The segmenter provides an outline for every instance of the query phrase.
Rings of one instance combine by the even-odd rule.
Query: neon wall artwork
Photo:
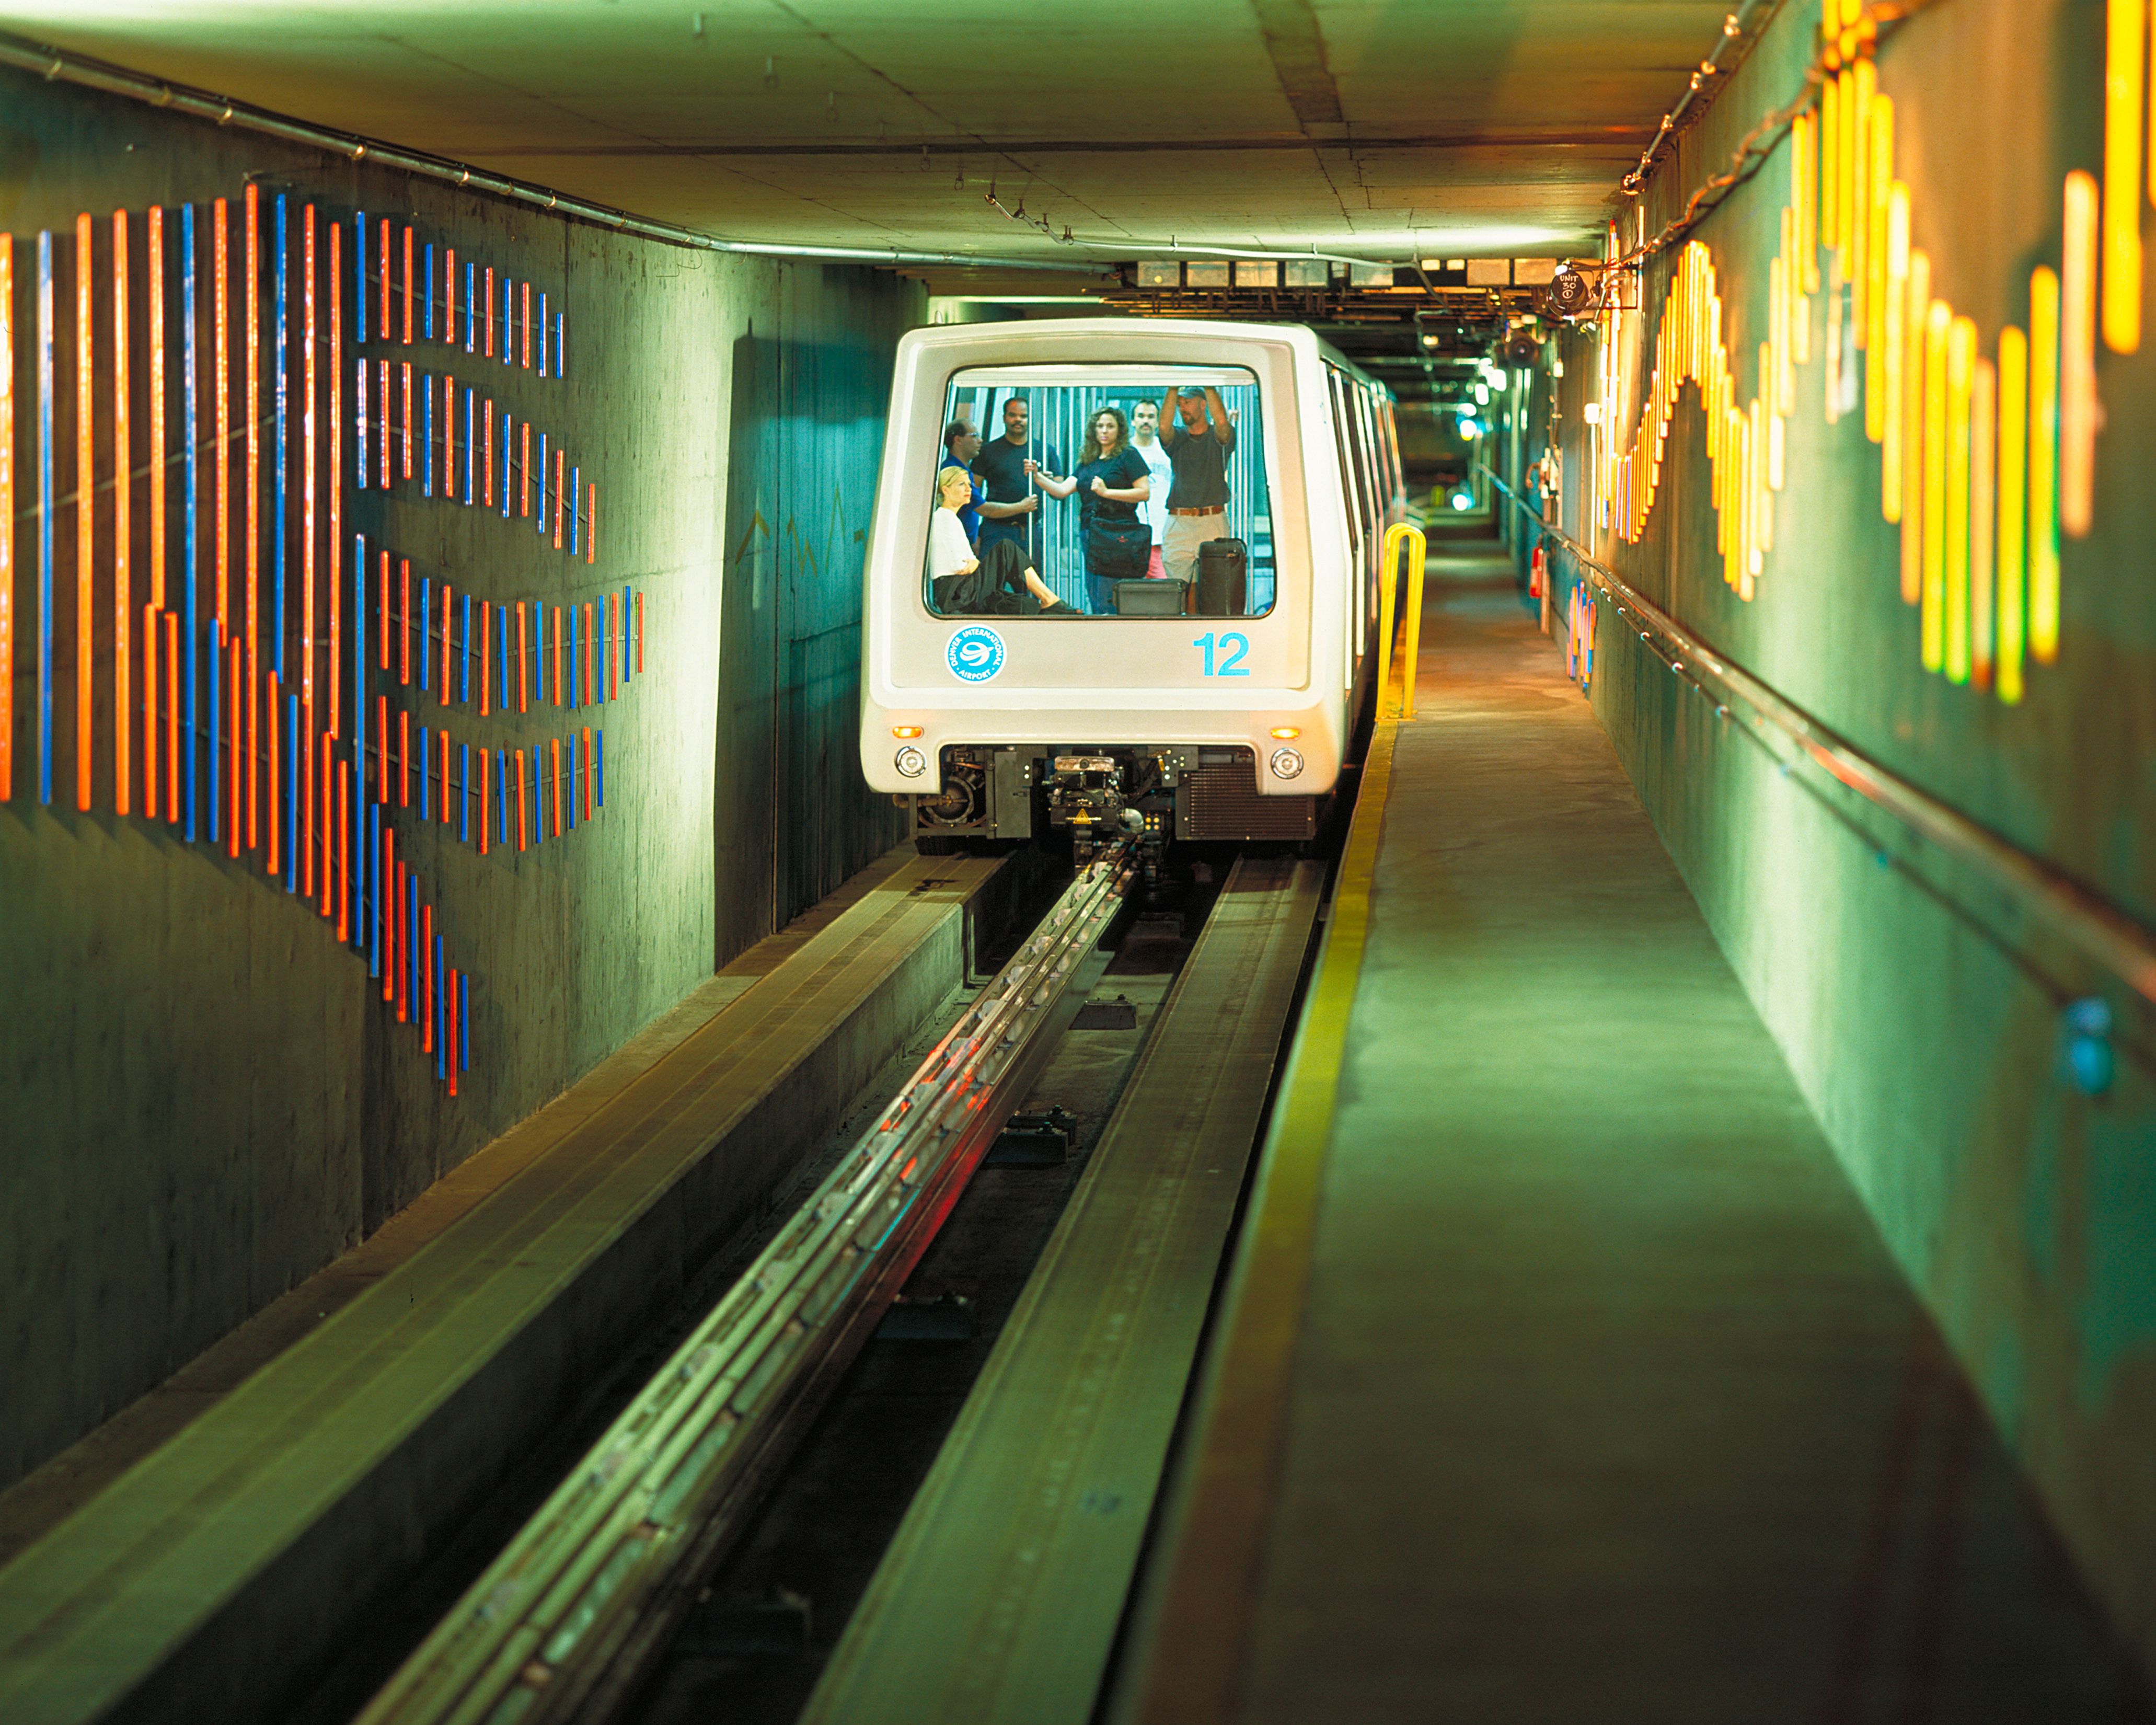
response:
[[[459,290],[457,250],[399,218],[351,212],[248,182],[234,199],[211,190],[167,208],[75,214],[72,233],[38,232],[29,294],[18,297],[16,235],[0,232],[0,803],[17,798],[13,675],[21,655],[34,675],[35,803],[49,808],[64,747],[73,750],[73,809],[160,823],[177,842],[206,845],[303,902],[350,948],[452,1096],[470,1069],[474,981],[398,827],[415,819],[504,864],[604,814],[604,729],[582,710],[628,698],[643,593],[627,584],[506,598],[490,589],[485,566],[441,570],[345,525],[347,487],[531,516],[536,403],[494,398],[449,375],[380,350],[437,340],[528,374],[512,391],[562,377],[565,320],[546,291],[467,249]],[[536,435],[542,542],[595,565],[597,495],[558,430]],[[19,508],[15,468],[18,336],[27,331],[34,372],[35,508]],[[13,578],[20,556],[35,557],[36,618],[18,629]],[[536,737],[486,735],[548,701],[565,716]],[[60,611],[64,530],[74,585],[72,614]],[[146,509],[141,591],[136,583],[136,509]],[[110,790],[95,774],[110,726]],[[60,448],[62,410],[72,404],[73,449]],[[99,675],[110,677],[110,709],[94,703]],[[59,654],[59,631],[72,615],[73,652]],[[95,316],[100,283],[110,299],[110,321]],[[434,485],[439,393],[442,485]],[[109,646],[95,627],[110,606]]]
[[[2027,325],[2001,327],[1988,355],[1977,322],[1933,293],[1931,259],[1911,242],[1912,189],[1896,175],[1896,104],[1876,88],[1874,23],[1862,0],[1826,0],[1817,100],[1794,118],[1788,137],[1789,203],[1780,213],[1780,252],[1769,262],[1766,339],[1740,354],[1725,335],[1725,297],[1710,246],[1695,239],[1677,252],[1647,338],[1648,311],[1605,311],[1601,346],[1603,424],[1591,429],[1594,521],[1629,542],[1644,537],[1658,501],[1666,438],[1689,385],[1702,410],[1724,581],[1746,601],[1768,572],[1774,546],[1775,496],[1786,484],[1785,423],[1797,410],[1799,371],[1817,371],[1825,422],[1856,417],[1879,452],[1882,519],[1900,529],[1897,590],[1915,612],[1917,659],[1923,670],[2016,705],[2025,693],[2028,661],[2055,663],[2061,643],[2060,542],[2090,532],[2095,510],[2097,342],[2116,353],[2137,352],[2140,338],[2142,198],[2156,199],[2156,174],[2144,175],[2149,44],[2145,4],[2112,0],[2106,12],[2103,177],[2071,171],[2061,185],[2059,261],[2035,264],[2026,280]],[[1813,300],[1823,300],[1824,342],[1813,352]],[[1747,399],[1737,380],[1748,368],[1753,381]]]

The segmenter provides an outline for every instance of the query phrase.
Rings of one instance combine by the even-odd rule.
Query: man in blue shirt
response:
[[[956,513],[970,543],[978,543],[980,523],[978,507],[985,495],[985,483],[971,471],[972,465],[982,449],[982,439],[969,421],[962,418],[952,421],[943,434],[944,456],[937,477],[939,496],[945,472],[955,467],[968,472],[971,487],[971,501]]]
[[[1042,566],[1042,494],[1031,484],[1031,469],[1035,467],[1057,475],[1064,471],[1060,452],[1050,446],[1033,445],[1029,438],[1029,405],[1024,395],[1013,395],[1003,408],[1004,435],[983,446],[973,463],[973,473],[985,484],[985,495],[978,506],[981,522],[978,542],[983,552],[996,541],[1007,540],[1021,546],[1028,563],[1037,569]]]

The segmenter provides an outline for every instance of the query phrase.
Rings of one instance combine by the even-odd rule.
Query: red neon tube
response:
[[[445,248],[446,255],[444,290],[444,301],[446,315],[444,338],[452,347],[455,345],[457,324],[456,305],[456,254],[454,248]]]
[[[411,588],[410,562],[408,557],[400,558],[399,655],[400,684],[408,687],[411,679]]]
[[[486,308],[484,342],[484,356],[490,358],[495,356],[495,273],[493,266],[488,266],[484,272]]]
[[[403,427],[401,443],[401,476],[408,480],[413,477],[413,390],[414,377],[413,362],[407,361],[402,363],[402,390],[401,394]],[[407,330],[408,341],[409,309],[407,305]]]
[[[229,336],[230,323],[228,270],[229,234],[228,199],[219,197],[213,203],[213,347],[216,439],[215,483],[216,498],[214,608],[218,649],[229,640],[232,632],[228,605],[230,558],[230,465],[231,418]]]
[[[529,828],[527,795],[527,757],[520,748],[516,753],[516,802],[517,829],[516,848],[520,853],[526,849]]]
[[[553,704],[558,707],[563,706],[562,652],[564,628],[561,608],[557,606],[553,608]]]
[[[423,905],[421,908],[421,983],[418,1014],[423,1039],[423,1052],[432,1052],[434,1048],[433,1009],[434,983],[431,906]]]
[[[91,771],[94,752],[93,695],[95,501],[93,295],[94,272],[92,217],[83,212],[76,218],[76,412],[77,502],[76,786],[78,810],[88,811],[91,805]]]
[[[379,264],[380,282],[379,303],[380,316],[375,326],[382,342],[386,343],[391,339],[393,275],[392,264],[392,224],[386,217],[379,222]]]
[[[402,340],[403,345],[412,345],[413,337],[414,230],[408,224],[403,230],[403,297]],[[409,473],[408,457],[407,476]]]
[[[320,913],[326,920],[333,911],[334,786],[338,775],[332,771],[331,739],[326,732],[319,737],[319,773],[321,824]]]
[[[442,587],[441,601],[442,628],[440,653],[440,679],[436,691],[440,705],[447,706],[452,704],[453,693],[449,675],[454,623],[451,586],[445,582]]]
[[[458,1033],[459,1006],[458,972],[453,968],[445,968],[445,1066],[448,1076],[448,1093],[452,1097],[457,1096],[459,1087]]]
[[[596,564],[596,506],[597,487],[595,481],[588,487],[588,511],[585,528],[586,551],[588,564]]]
[[[340,703],[343,683],[341,634],[341,597],[346,588],[341,576],[343,543],[341,527],[341,256],[342,223],[329,223],[330,253],[328,521],[329,576],[327,588],[329,634],[328,677],[328,735],[341,737]],[[360,633],[354,657],[363,657],[364,637],[363,617],[356,617],[352,622]],[[363,565],[355,572],[363,580]]]
[[[486,602],[481,602],[480,608],[480,712],[482,716],[488,715],[490,710],[491,633],[491,606]]]
[[[225,690],[227,703],[226,743],[228,763],[226,783],[228,856],[237,860],[241,852],[241,819],[242,787],[240,763],[244,740],[240,726],[240,715],[244,692],[241,679],[243,646],[236,637],[228,644]]]
[[[131,740],[132,733],[130,678],[131,655],[131,517],[132,479],[128,285],[128,217],[123,209],[115,211],[112,218],[114,369],[113,423],[114,526],[113,699],[116,813],[123,816],[131,813]],[[12,664],[3,644],[0,644],[0,668]],[[12,521],[12,507],[0,508],[0,522]],[[0,727],[6,724],[5,709],[0,709]],[[4,799],[4,783],[0,783],[0,799]]]
[[[391,772],[393,757],[389,738],[387,694],[377,695],[377,711],[375,730],[377,754],[377,803],[385,809],[389,803]]]
[[[450,825],[451,737],[445,727],[437,732],[439,747],[441,794],[437,800],[438,820],[441,824]]]
[[[390,485],[393,472],[390,444],[393,422],[390,362],[383,360],[377,362],[379,426],[377,468],[379,488],[386,490]]]
[[[563,824],[560,738],[550,739],[551,768],[552,786],[552,834],[557,838],[563,834]]]
[[[145,603],[142,613],[142,746],[143,811],[146,818],[154,820],[157,814],[157,773],[158,756],[157,705],[159,685],[157,660],[159,629],[156,607]],[[0,675],[0,701],[4,701],[7,677]]]
[[[166,350],[162,207],[152,205],[148,211],[146,269],[149,363],[150,447],[148,455],[150,518],[151,588],[149,604],[162,612],[165,603],[167,528]]]
[[[336,908],[337,937],[341,944],[350,942],[350,892],[349,845],[352,809],[351,783],[348,776],[338,773],[332,775],[338,787],[335,798],[337,832],[335,870],[337,879]],[[326,749],[326,774],[328,770]]]
[[[531,515],[531,426],[529,420],[523,422],[521,431],[520,474],[520,516],[528,519]]]
[[[520,714],[526,711],[530,673],[526,625],[526,603],[521,601],[517,603],[516,660],[517,708]]]
[[[394,856],[394,828],[385,823],[381,830],[379,878],[382,890],[377,894],[377,917],[384,961],[382,968],[382,1000],[389,1003],[396,999],[395,979],[398,972],[395,907],[399,901]]]
[[[494,400],[489,397],[485,404],[485,419],[483,455],[485,472],[483,501],[490,509],[495,504],[495,454]]]
[[[399,787],[399,808],[408,809],[410,802],[411,768],[410,715],[408,711],[401,711],[399,716],[398,768]]]
[[[377,612],[378,620],[378,668],[386,672],[390,667],[390,568],[388,551],[384,549],[380,552]]]
[[[247,706],[247,845],[251,850],[258,842],[258,792],[256,754],[259,736],[259,187],[250,181],[244,191],[245,269],[244,281],[246,388],[244,421],[246,459],[245,542],[246,668],[249,690]]]

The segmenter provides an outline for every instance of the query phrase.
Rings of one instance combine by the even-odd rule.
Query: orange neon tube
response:
[[[562,549],[563,540],[565,452],[557,447],[554,452],[552,549]]]
[[[12,235],[0,232],[0,802],[12,800],[13,702],[13,699],[14,558],[14,442],[13,270]]]
[[[273,880],[280,874],[280,842],[282,824],[280,818],[279,798],[282,780],[280,770],[282,724],[279,722],[279,680],[273,670],[264,676],[264,702],[270,721],[263,727],[266,747],[266,769],[264,778],[265,873]]]
[[[483,457],[485,470],[483,502],[490,508],[495,505],[495,454],[494,400],[489,397],[485,403],[485,422],[484,438]]]
[[[158,756],[157,698],[160,686],[157,664],[159,624],[157,608],[146,603],[142,609],[141,630],[143,663],[141,680],[143,811],[146,818],[154,820],[157,814],[157,766]],[[0,691],[3,691],[7,679],[0,676]]]
[[[321,828],[319,843],[321,850],[319,912],[326,920],[332,915],[334,906],[334,825],[333,803],[336,782],[339,776],[332,771],[331,740],[326,732],[319,736],[317,782],[319,785]]]
[[[2077,170],[2066,177],[2061,244],[2059,464],[2060,526],[2066,537],[2084,537],[2092,526],[2095,444],[2098,417],[2094,364],[2097,279],[2097,188],[2092,176]]]
[[[393,326],[392,300],[393,281],[392,265],[392,223],[386,217],[379,221],[379,316],[375,325],[380,340],[386,344],[390,341]],[[356,244],[363,244],[363,232],[356,237]]]
[[[382,886],[378,910],[382,933],[384,962],[382,968],[382,1000],[391,1002],[397,999],[396,980],[399,973],[397,915],[402,896],[398,886],[394,850],[394,827],[386,823],[382,827],[380,877]]]
[[[552,800],[552,834],[557,838],[563,834],[563,824],[560,738],[550,738],[550,746]]]
[[[413,362],[405,360],[401,367],[403,431],[401,441],[401,477],[408,480],[413,477],[413,391],[414,377]],[[407,321],[408,327],[409,312],[408,305]]]
[[[597,486],[595,481],[588,487],[588,511],[584,531],[588,564],[595,564],[597,543],[596,509]]]
[[[451,824],[450,797],[452,748],[450,734],[444,728],[438,732],[440,771],[441,795],[437,800],[438,819],[440,824]]]
[[[327,602],[329,639],[328,671],[328,736],[341,737],[340,700],[342,685],[341,640],[341,598],[346,586],[340,575],[343,548],[341,529],[341,222],[329,223],[329,289],[327,525],[328,561]],[[384,298],[388,290],[385,269]]]
[[[377,694],[377,708],[374,731],[377,757],[377,789],[376,801],[385,809],[389,804],[393,757],[390,742],[387,694]]]
[[[456,343],[457,316],[456,311],[456,254],[454,247],[445,247],[444,295],[445,317],[444,338],[453,348]]]
[[[150,446],[148,455],[150,519],[149,531],[151,588],[149,603],[161,612],[165,605],[167,525],[166,345],[162,207],[153,205],[147,211],[146,232],[147,247],[146,264],[149,373]]]
[[[398,658],[400,685],[408,686],[411,680],[411,578],[409,557],[400,557],[399,562],[400,593],[398,641],[399,646]]]
[[[439,703],[445,707],[452,704],[453,692],[449,676],[454,624],[451,586],[445,582],[442,587],[441,599],[442,629],[441,633],[439,680],[436,691]]]
[[[338,788],[335,795],[337,833],[335,871],[337,876],[336,909],[337,938],[341,944],[350,938],[350,899],[349,839],[351,819],[351,781],[346,774],[329,773],[326,746],[326,783],[333,778]]]
[[[482,716],[488,715],[490,710],[491,631],[490,605],[482,601],[480,606],[480,712]]]
[[[131,714],[130,679],[131,652],[131,443],[128,311],[128,218],[123,208],[113,213],[113,326],[115,346],[113,425],[114,521],[113,705],[116,814],[130,814]],[[0,668],[10,663],[4,648],[0,648]],[[0,511],[0,524],[12,521],[12,513]]]
[[[526,757],[521,748],[515,752],[516,768],[516,849],[521,852],[526,849],[529,827],[528,814]]]
[[[588,702],[593,698],[595,685],[593,674],[595,644],[593,605],[588,601],[583,607],[583,636],[580,646],[582,669],[581,685],[583,691],[583,699]]]
[[[561,607],[557,606],[553,608],[553,704],[558,708],[563,705],[562,650],[564,629]]]
[[[495,353],[495,273],[493,266],[488,266],[484,271],[484,289],[486,307],[484,328],[484,357],[493,358]]]
[[[378,387],[376,398],[378,404],[377,470],[379,488],[386,490],[390,487],[393,470],[390,442],[393,410],[390,390],[391,372],[390,362],[385,359],[377,362]]]
[[[530,369],[531,362],[531,284],[527,280],[521,284],[521,351],[522,368]]]
[[[225,785],[228,856],[237,860],[241,852],[243,785],[240,768],[244,743],[240,716],[245,694],[242,680],[243,645],[235,636],[227,647],[227,673],[225,688],[227,706],[226,744],[228,764]]]
[[[390,665],[390,565],[388,551],[383,548],[379,553],[379,566],[377,609],[378,628],[378,668],[386,673]]]
[[[259,187],[251,181],[245,188],[244,208],[245,438],[246,463],[245,522],[245,629],[248,693],[246,713],[247,769],[246,811],[248,848],[257,845],[259,701]]]
[[[516,659],[517,711],[521,713],[526,711],[528,685],[530,681],[526,602],[519,601],[516,607]]]
[[[76,533],[77,536],[76,748],[76,789],[78,810],[90,809],[94,750],[93,697],[95,501],[93,295],[93,218],[85,212],[76,218],[75,321],[76,341]],[[13,521],[0,525],[13,531]]]
[[[520,515],[523,519],[531,517],[531,425],[528,420],[522,423],[521,432],[520,471]]]
[[[213,201],[212,228],[214,258],[213,271],[214,409],[216,430],[215,491],[216,495],[214,611],[218,649],[231,638],[229,612],[231,438],[229,249],[228,202],[222,197]]]
[[[398,722],[398,803],[400,808],[408,809],[410,803],[411,760],[410,716],[408,710],[400,711]]]
[[[180,700],[179,675],[181,661],[178,636],[179,619],[176,613],[167,611],[163,615],[167,708],[166,721],[167,821],[174,825],[180,822],[179,731]]]
[[[402,343],[411,346],[413,340],[414,252],[414,232],[408,224],[403,228],[402,279],[403,289]]]

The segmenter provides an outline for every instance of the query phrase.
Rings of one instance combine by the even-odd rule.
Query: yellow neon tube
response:
[[[1830,76],[1822,81],[1818,128],[1820,145],[1818,199],[1819,241],[1822,249],[1833,252],[1838,244],[1840,225],[1837,198],[1840,181],[1839,158],[1841,134],[1840,116],[1842,85],[1840,80]]]
[[[2029,350],[2027,516],[2027,636],[2030,650],[2040,663],[2051,663],[2057,650],[2060,604],[2058,549],[2061,286],[2057,275],[2041,265],[2031,273]]]
[[[1974,321],[1967,316],[1953,317],[1947,333],[1946,354],[1943,557],[1943,669],[1950,682],[1966,683],[1970,675],[1970,552],[1971,475],[1970,422],[1976,337]]]
[[[1899,523],[1903,515],[1906,414],[1903,408],[1907,322],[1909,301],[1908,187],[1896,181],[1888,193],[1883,327],[1880,347],[1881,377],[1882,516],[1888,523]]]
[[[1894,397],[1886,375],[1885,352],[1892,271],[1891,214],[1893,142],[1893,104],[1891,98],[1875,95],[1871,98],[1866,202],[1867,223],[1866,316],[1867,350],[1866,383],[1866,433],[1871,442],[1882,443]]]
[[[1838,95],[1837,136],[1834,142],[1835,183],[1835,222],[1834,245],[1837,280],[1845,284],[1852,279],[1856,220],[1855,195],[1858,180],[1856,145],[1859,132],[1858,85],[1855,69],[1845,65],[1835,76]]]
[[[1905,318],[1902,409],[1903,432],[1901,595],[1906,603],[1917,604],[1922,597],[1922,580],[1925,342],[1926,320],[1930,303],[1930,271],[1928,254],[1913,249],[1909,256]]]
[[[1969,598],[1968,608],[1972,680],[1980,690],[1992,687],[1994,664],[1994,526],[1996,413],[1996,376],[1992,363],[1979,357],[1974,363],[1968,416],[1969,455]]]
[[[1943,665],[1943,624],[1948,475],[1947,420],[1948,387],[1948,365],[1952,310],[1943,299],[1930,300],[1924,322],[1924,354],[1922,562],[1920,586],[1922,660],[1926,670],[1938,671]]]
[[[1871,107],[1876,90],[1876,66],[1867,56],[1859,59],[1851,69],[1852,95],[1845,120],[1849,135],[1845,168],[1848,204],[1844,218],[1849,231],[1848,275],[1852,285],[1853,341],[1859,349],[1867,345],[1870,319],[1868,297],[1871,222],[1869,199],[1871,179]]]
[[[2000,701],[2017,704],[2023,693],[2022,660],[2025,642],[2025,481],[2030,440],[2028,413],[2028,338],[2021,330],[2010,326],[2000,332],[1998,358],[1997,508],[1996,552],[1997,630],[1996,687]]]
[[[1794,205],[1797,217],[1797,254],[1800,291],[1806,296],[1819,291],[1817,174],[1820,124],[1818,113],[1809,111],[1799,116],[1793,129],[1793,141],[1801,139],[1801,147],[1793,150]],[[1808,327],[1800,340],[1799,362],[1808,362],[1809,336]]]
[[[2107,0],[2103,173],[2102,199],[2102,317],[2103,341],[2114,352],[2130,354],[2138,349],[2140,329],[2143,260],[2139,221],[2146,0]]]

